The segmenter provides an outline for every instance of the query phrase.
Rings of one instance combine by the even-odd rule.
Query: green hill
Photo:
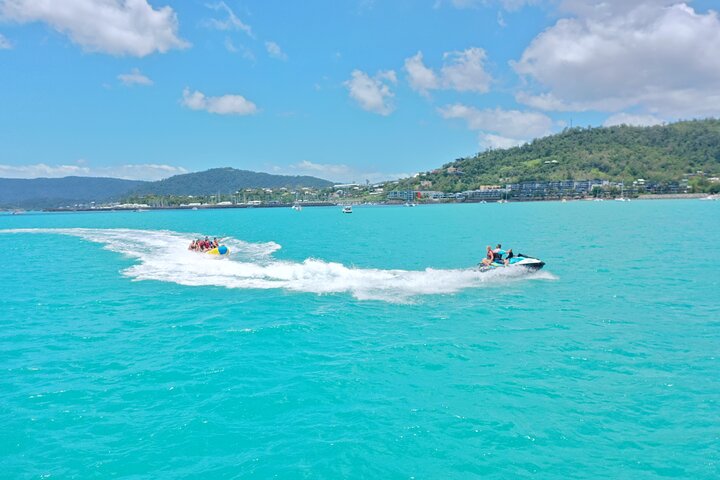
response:
[[[147,195],[176,195],[180,196],[195,195],[211,195],[217,193],[227,194],[241,189],[250,188],[311,187],[322,188],[334,185],[330,181],[308,176],[286,176],[226,168],[218,168],[201,172],[179,175],[155,182],[92,177],[39,178],[31,179],[14,179],[0,178],[0,209],[7,208],[39,209],[72,206],[76,204],[101,203],[125,200],[129,198]]]
[[[701,190],[708,190],[710,185],[705,177],[720,175],[720,119],[679,122],[663,126],[643,127],[624,126],[567,129],[561,133],[535,140],[523,146],[500,150],[491,150],[446,164],[440,169],[422,174],[418,177],[402,180],[395,190],[419,188],[422,180],[433,182],[427,189],[454,192],[477,188],[481,185],[510,183],[530,181],[577,180],[597,179],[628,182],[640,178],[656,182],[679,181],[702,170],[706,176],[696,175],[691,181]]]
[[[285,187],[289,188],[306,187],[322,188],[332,186],[333,182],[309,176],[291,176],[279,175],[228,168],[217,168],[201,172],[178,175],[162,180],[144,184],[133,191],[133,195],[191,195],[195,196],[210,195],[217,193],[225,194],[232,193],[245,188],[278,188]]]
[[[147,182],[109,178],[85,177],[71,177],[60,178],[12,179],[0,178],[0,208],[15,208],[34,209],[51,208],[91,202],[105,202],[117,200],[131,190]]]

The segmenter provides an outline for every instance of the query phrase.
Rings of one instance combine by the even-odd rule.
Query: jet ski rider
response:
[[[494,250],[491,245],[487,245],[487,252],[486,256],[482,261],[482,265],[488,266],[493,263],[502,264],[506,266],[510,263],[510,259],[514,257],[512,250],[504,251],[501,244],[497,244],[496,248]],[[507,256],[504,260],[502,255],[507,255]]]
[[[488,266],[493,262],[495,257],[494,252],[491,245],[487,245],[487,251],[486,256],[481,262],[484,266]]]
[[[493,262],[500,263],[504,263],[503,256],[507,252],[501,248],[501,244],[497,244],[496,248],[492,250],[493,254]]]

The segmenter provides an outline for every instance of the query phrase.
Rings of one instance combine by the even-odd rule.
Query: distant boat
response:
[[[621,201],[623,202],[630,201],[630,200],[624,197],[624,184],[621,184],[621,193],[620,197],[615,199],[617,201]]]
[[[414,207],[418,205],[415,203],[409,202],[404,204],[406,205],[404,206],[409,207]]]
[[[298,204],[295,204],[290,208],[295,211],[300,211],[302,210],[302,206]]]
[[[352,206],[348,205],[346,206],[344,206],[342,210],[343,213],[352,213]]]

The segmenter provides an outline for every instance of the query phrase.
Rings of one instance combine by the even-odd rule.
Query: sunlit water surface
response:
[[[0,317],[0,478],[75,478],[125,476],[136,478],[599,478],[720,478],[720,237],[720,201],[636,201],[386,207],[357,207],[350,216],[335,208],[278,209],[1,215]],[[488,244],[499,243],[548,262],[545,270],[530,275],[509,271],[482,273],[473,270]],[[196,235],[226,236],[232,257],[219,259],[186,251],[187,244]]]

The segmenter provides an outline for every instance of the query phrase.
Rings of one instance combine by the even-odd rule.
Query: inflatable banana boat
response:
[[[203,253],[211,254],[209,255],[225,256],[229,255],[230,251],[230,249],[226,246],[224,245],[220,245],[217,247],[209,250]]]

